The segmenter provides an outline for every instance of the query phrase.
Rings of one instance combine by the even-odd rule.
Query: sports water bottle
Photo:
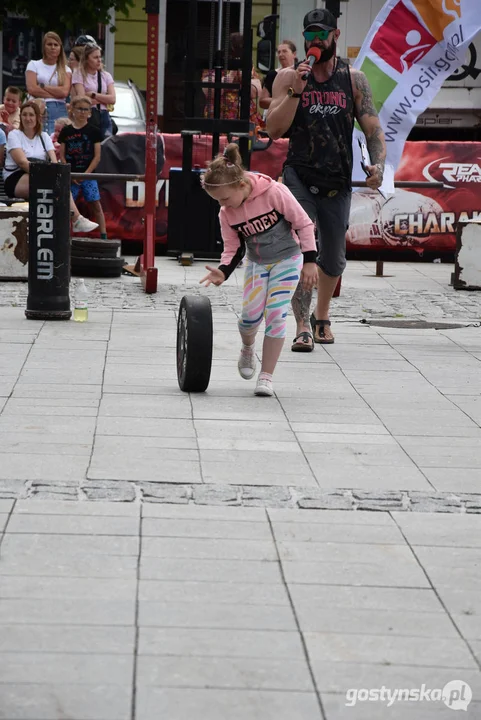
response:
[[[73,316],[75,322],[85,322],[88,318],[88,292],[83,278],[80,278],[76,284],[74,313]]]

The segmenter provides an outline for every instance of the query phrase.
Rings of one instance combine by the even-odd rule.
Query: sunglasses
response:
[[[328,39],[329,33],[330,35],[331,30],[325,29],[321,29],[314,31],[307,31],[307,30],[303,32],[303,37],[308,41],[312,41],[316,38],[323,41]]]

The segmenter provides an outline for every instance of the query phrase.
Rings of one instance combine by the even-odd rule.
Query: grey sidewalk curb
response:
[[[407,491],[367,491],[352,489],[319,489],[292,487],[206,484],[202,485],[138,482],[109,481],[105,480],[97,481],[53,483],[49,484],[43,481],[28,481],[12,480],[0,482],[0,499],[47,500],[95,502],[100,501],[222,506],[367,511],[387,512],[391,511],[481,514],[481,494]]]

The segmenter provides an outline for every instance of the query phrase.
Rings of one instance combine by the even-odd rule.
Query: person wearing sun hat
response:
[[[367,185],[374,190],[382,184],[386,147],[370,86],[364,73],[351,67],[347,61],[337,57],[336,50],[340,31],[337,27],[337,19],[329,10],[320,8],[309,11],[302,20],[305,51],[315,62],[302,61],[296,68],[279,69],[272,91],[272,99],[267,118],[267,133],[276,140],[289,131],[289,145],[282,179],[318,228],[318,260],[317,306],[309,317],[312,293],[299,285],[291,301],[298,328],[291,349],[296,352],[312,352],[315,343],[330,344],[335,341],[330,328],[329,311],[331,298],[346,264],[346,236],[349,220],[352,186],[352,137],[356,119],[365,135],[372,164],[368,169]]]

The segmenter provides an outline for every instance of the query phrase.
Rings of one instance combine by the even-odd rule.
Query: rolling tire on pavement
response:
[[[213,329],[212,310],[210,301],[207,297],[190,295],[182,298],[179,308],[177,327],[177,376],[180,389],[185,392],[203,392],[207,389],[211,375],[213,342]]]

